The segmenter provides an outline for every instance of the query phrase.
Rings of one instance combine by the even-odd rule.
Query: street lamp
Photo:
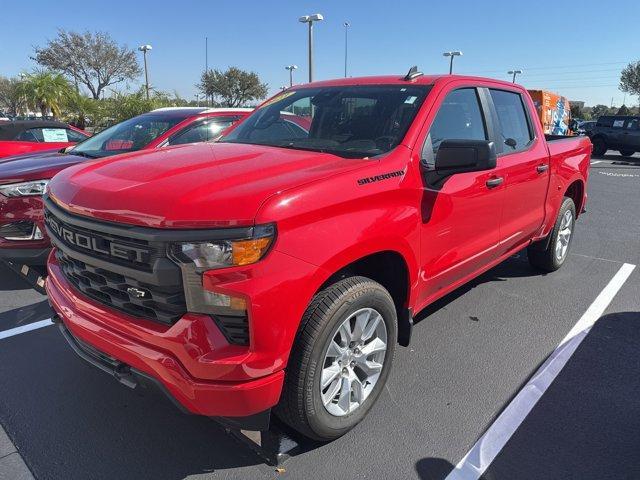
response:
[[[293,85],[293,70],[297,69],[299,67],[296,65],[288,65],[290,66],[285,66],[285,69],[289,71],[289,75],[290,81],[289,87]]]
[[[521,70],[511,70],[507,72],[510,75],[512,75],[512,83],[515,83],[516,79],[516,77],[518,74],[522,74],[524,72]]]
[[[450,57],[450,63],[449,74],[453,74],[453,65],[454,57],[457,56],[461,56],[464,54],[460,51],[448,51],[450,52],[445,52],[444,51],[443,56],[448,57]]]
[[[299,18],[300,23],[308,23],[308,50],[309,72],[309,82],[313,82],[313,23],[317,21],[322,21],[324,18],[322,14],[317,13],[312,15],[306,15]]]
[[[344,76],[346,79],[347,75],[347,69],[348,47],[348,28],[352,25],[347,21],[346,21],[342,24],[345,28],[345,40],[344,61]]]
[[[146,54],[147,56],[147,51],[152,50],[152,46],[147,44],[148,45],[142,45],[138,47],[138,50],[143,52],[144,62],[145,75],[146,97],[147,101],[149,98],[149,81],[148,76],[147,59]]]

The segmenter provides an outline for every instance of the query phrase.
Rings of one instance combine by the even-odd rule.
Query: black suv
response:
[[[602,116],[598,118],[596,125],[591,130],[586,132],[593,144],[593,155],[598,156],[604,155],[608,149],[618,150],[622,156],[631,156],[635,152],[640,150],[640,116]]]

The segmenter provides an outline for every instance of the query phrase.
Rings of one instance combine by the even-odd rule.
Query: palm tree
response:
[[[24,75],[21,84],[21,90],[27,103],[31,108],[38,109],[44,118],[50,111],[54,118],[60,116],[62,108],[69,96],[73,95],[74,91],[69,82],[62,74],[48,71],[38,71],[33,73]]]

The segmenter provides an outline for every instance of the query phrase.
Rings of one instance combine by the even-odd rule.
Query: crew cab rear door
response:
[[[503,206],[504,190],[499,169],[459,173],[449,176],[442,182],[435,169],[435,158],[440,144],[445,140],[488,140],[490,136],[489,104],[478,88],[455,82],[444,88],[435,100],[433,108],[436,112],[432,120],[427,119],[425,126],[421,157],[422,176],[425,185],[421,208],[422,214],[420,255],[421,271],[421,282],[418,303],[425,303],[468,278],[498,257],[496,251],[499,239],[499,223]]]
[[[518,245],[528,242],[538,231],[543,224],[545,213],[545,202],[549,184],[550,174],[549,156],[544,137],[540,129],[536,130],[531,114],[526,102],[528,98],[518,89],[501,88],[487,88],[489,101],[494,119],[494,141],[498,150],[497,166],[504,174],[505,197],[500,224],[500,236],[499,255],[504,254]]]

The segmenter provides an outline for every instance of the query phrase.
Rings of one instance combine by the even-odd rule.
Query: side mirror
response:
[[[494,142],[483,140],[443,140],[440,145],[437,152],[435,162],[435,170],[438,175],[444,176],[448,176],[459,173],[488,170],[495,168],[497,157]]]

